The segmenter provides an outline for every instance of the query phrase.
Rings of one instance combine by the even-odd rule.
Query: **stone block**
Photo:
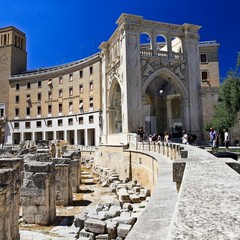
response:
[[[126,237],[130,231],[132,227],[132,225],[128,224],[119,224],[119,226],[117,228],[117,233],[118,237],[126,238]]]
[[[81,239],[81,237],[88,238],[88,240],[95,240],[95,234],[91,232],[89,232],[84,229],[83,229],[79,232],[79,236],[80,238],[78,239]]]
[[[106,233],[106,224],[105,222],[101,220],[93,219],[90,218],[85,221],[84,228],[86,231],[90,231],[90,232],[98,234],[102,234]]]

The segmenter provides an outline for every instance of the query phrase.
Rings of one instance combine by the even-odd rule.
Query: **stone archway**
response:
[[[108,131],[110,134],[114,133],[118,133],[122,132],[122,105],[121,92],[121,88],[118,82],[115,77],[115,79],[112,82],[109,92],[108,103],[108,108],[107,108],[109,123],[109,127]]]
[[[152,134],[155,132],[162,135],[165,131],[169,131],[173,137],[180,137],[182,130],[182,128],[186,128],[187,124],[187,120],[186,113],[188,112],[187,105],[188,97],[186,88],[182,80],[175,74],[168,69],[162,68],[152,73],[145,81],[142,88],[143,104],[143,116],[145,124],[146,132],[148,134]]]

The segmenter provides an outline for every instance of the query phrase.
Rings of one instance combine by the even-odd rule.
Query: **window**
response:
[[[52,105],[48,105],[48,114],[52,114]]]
[[[15,122],[14,125],[14,129],[19,129],[19,122]]]
[[[37,95],[37,100],[40,101],[42,100],[42,95],[43,94],[39,93]]]
[[[40,81],[38,81],[38,88],[41,88],[42,86],[42,82]]]
[[[83,109],[83,100],[80,100],[79,103],[79,108],[80,112],[81,112],[85,111]]]
[[[47,120],[47,127],[52,127],[52,120]]]
[[[89,67],[89,72],[91,76],[93,73],[93,67],[91,67],[93,66]]]
[[[41,115],[41,106],[38,106],[37,109],[37,115]]]
[[[37,121],[36,123],[36,127],[39,128],[40,128],[42,124],[41,125],[41,121]]]
[[[68,125],[73,125],[73,118],[69,118],[68,121]]]
[[[52,88],[52,83],[53,85],[52,79],[49,79],[48,82],[49,87]]]
[[[4,108],[0,108],[0,118],[3,118],[4,116]]]
[[[89,85],[90,92],[91,91],[93,90],[93,82],[90,82]]]
[[[52,98],[52,91],[49,91],[48,94],[48,99],[51,100]]]
[[[203,63],[208,63],[207,54],[200,54],[200,62]]]
[[[18,84],[16,84],[16,90],[19,90],[20,89],[20,85]]]
[[[81,124],[83,124],[83,117],[79,117],[78,119],[78,123]]]
[[[27,82],[27,89],[30,89],[31,87],[31,83],[29,82]]]
[[[15,117],[18,117],[19,115],[19,108],[16,108],[15,111]]]
[[[58,109],[59,113],[62,113],[62,103],[59,103],[59,111]]]
[[[73,81],[73,74],[69,74],[69,81]]]
[[[79,85],[79,93],[83,93],[83,85],[81,85],[83,84]]]
[[[29,122],[25,122],[25,128],[31,128],[31,123]]]
[[[29,104],[31,101],[31,96],[32,95],[28,94],[26,96],[26,100]]]
[[[26,116],[30,116],[30,107],[27,107],[26,110]]]
[[[83,70],[80,70],[79,73],[80,78],[83,78]]]
[[[210,80],[209,77],[209,73],[206,69],[206,71],[201,71],[201,74],[202,82],[208,82]]]
[[[15,97],[15,103],[19,103],[19,99],[20,99],[18,95],[16,96]]]
[[[59,84],[63,84],[63,77],[61,75],[59,78]]]
[[[63,90],[61,89],[59,89],[59,98],[62,98],[63,96]]]
[[[73,110],[73,102],[69,102],[69,112],[72,112]]]
[[[94,123],[94,117],[93,116],[89,116],[89,123]]]
[[[63,122],[62,119],[59,119],[58,122],[58,126],[63,126]]]
[[[93,97],[90,97],[89,100],[89,106],[92,110],[93,106]]]
[[[73,88],[71,86],[69,89],[69,96],[72,96],[73,94]]]

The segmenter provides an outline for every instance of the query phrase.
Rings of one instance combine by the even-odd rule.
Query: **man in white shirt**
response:
[[[224,135],[224,142],[226,150],[227,152],[229,149],[229,136],[228,129],[226,129]]]

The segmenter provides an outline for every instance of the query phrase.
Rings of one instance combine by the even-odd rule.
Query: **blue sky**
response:
[[[28,70],[57,65],[77,60],[86,57],[99,51],[98,48],[102,41],[107,41],[117,26],[115,22],[122,13],[128,13],[142,16],[145,19],[176,24],[190,23],[202,26],[200,30],[200,41],[205,41],[216,40],[220,45],[219,51],[220,71],[221,78],[225,77],[228,70],[235,67],[237,58],[237,54],[240,50],[240,21],[239,17],[240,1],[238,0],[219,1],[215,0],[203,0],[199,1],[189,0],[104,0],[70,0],[66,1],[62,0],[0,0],[0,27],[14,26],[26,33],[27,39],[28,63]]]

